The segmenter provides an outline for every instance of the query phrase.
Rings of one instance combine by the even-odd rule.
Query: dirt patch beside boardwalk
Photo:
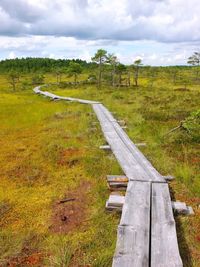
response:
[[[4,266],[11,267],[22,267],[33,266],[42,267],[43,265],[42,263],[44,256],[43,254],[38,252],[39,253],[34,253],[30,255],[23,255],[23,253],[17,257],[14,258],[9,261],[6,265],[2,265],[2,267],[6,267]]]
[[[87,216],[87,209],[90,198],[89,193],[91,186],[89,182],[84,181],[76,190],[70,191],[65,194],[62,199],[58,200],[53,206],[53,214],[51,220],[51,225],[49,230],[54,233],[67,233],[79,227],[84,224],[87,219],[86,214]],[[11,267],[19,267],[34,266],[41,267],[43,266],[43,260],[47,256],[40,252],[36,251],[31,251],[26,245],[19,255],[8,260],[5,266],[0,264],[0,267],[6,266]],[[59,202],[65,199],[74,199],[63,203]],[[75,264],[71,266],[76,266]]]
[[[82,223],[86,220],[86,215],[87,205],[89,202],[89,197],[90,183],[86,182],[83,182],[76,190],[67,192],[63,198],[64,199],[74,199],[61,204],[58,200],[53,206],[53,213],[51,222],[50,231],[54,232],[55,233],[66,233],[71,231],[78,227],[80,227]]]

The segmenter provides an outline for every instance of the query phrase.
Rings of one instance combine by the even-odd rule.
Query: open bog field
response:
[[[31,85],[22,90],[19,83],[16,92],[12,92],[5,75],[0,75],[0,130],[1,134],[0,145],[0,166],[1,170],[0,197],[0,266],[89,266],[110,267],[115,248],[116,238],[116,231],[120,216],[114,213],[110,214],[105,211],[105,202],[109,195],[105,177],[109,174],[123,174],[112,154],[100,150],[99,146],[105,142],[95,116],[90,106],[60,101],[53,101],[34,94]],[[174,199],[183,201],[192,206],[195,212],[195,216],[187,217],[176,216],[179,245],[182,258],[185,266],[200,266],[200,212],[199,139],[197,135],[193,138],[189,133],[179,130],[166,135],[172,128],[177,126],[194,111],[199,110],[200,98],[200,85],[189,84],[186,89],[179,85],[174,85],[161,76],[153,83],[146,78],[140,79],[138,88],[134,87],[126,88],[113,88],[107,85],[98,90],[95,85],[84,85],[61,88],[55,85],[49,87],[48,91],[60,95],[100,101],[113,112],[115,117],[126,122],[128,134],[135,143],[145,142],[147,146],[140,149],[153,164],[160,173],[164,175],[170,174],[177,178],[169,185]],[[48,74],[45,79],[46,83],[55,81],[53,74]],[[60,205],[59,201],[66,198],[75,199]],[[81,79],[85,79],[84,74]]]

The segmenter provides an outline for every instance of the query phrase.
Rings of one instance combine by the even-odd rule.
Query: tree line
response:
[[[14,71],[22,73],[31,73],[40,71],[41,72],[51,72],[55,70],[56,69],[64,69],[68,67],[70,63],[71,62],[78,63],[81,67],[86,68],[92,68],[93,63],[87,63],[86,61],[79,59],[71,59],[73,60],[67,59],[60,59],[40,58],[31,58],[27,57],[29,58],[21,58],[1,60],[0,63],[0,72],[2,73],[6,73],[10,71]]]
[[[87,79],[88,82],[96,83],[99,89],[104,84],[114,87],[121,87],[125,86],[127,87],[131,86],[131,81],[134,81],[134,86],[138,87],[139,83],[139,78],[144,77],[148,77],[149,87],[152,88],[157,77],[166,78],[175,84],[178,83],[183,83],[185,89],[190,82],[199,82],[200,53],[196,52],[190,57],[188,59],[188,64],[193,66],[192,71],[188,76],[182,75],[182,69],[191,70],[191,67],[187,66],[160,67],[144,66],[141,59],[137,59],[131,65],[125,65],[121,63],[115,54],[109,54],[105,49],[99,49],[91,59],[91,62],[88,63],[85,61],[77,59],[76,60],[60,59],[56,60],[47,58],[31,58],[7,60],[0,61],[0,71],[8,73],[8,80],[14,91],[22,73],[32,73],[32,84],[40,84],[44,82],[44,74],[47,72],[51,72],[56,78],[57,83],[61,84],[63,75],[67,75],[69,77],[73,77],[73,84],[77,85],[78,76],[83,72],[88,74]]]

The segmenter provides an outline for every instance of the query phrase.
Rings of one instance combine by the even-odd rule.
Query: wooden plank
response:
[[[110,122],[116,122],[116,119],[112,116],[111,112],[109,112],[107,108],[102,104],[100,104],[99,107],[101,111],[102,112],[103,112]]]
[[[93,105],[93,108],[100,122],[104,135],[112,150],[120,164],[123,170],[129,179],[143,180],[148,181],[148,180],[153,181],[165,181],[163,178],[155,169],[151,164],[136,147],[119,125],[108,110],[101,104],[97,105]],[[126,156],[126,160],[124,160]]]
[[[167,181],[171,181],[175,179],[174,176],[168,175],[167,176],[163,176],[163,178]]]
[[[173,211],[174,210],[179,214],[183,214],[187,211],[187,207],[186,203],[178,201],[174,202],[174,201],[171,202],[172,206]]]
[[[176,213],[182,215],[193,215],[194,213],[193,209],[192,208],[192,207],[187,206],[186,203],[178,201],[174,202],[175,201],[170,202],[172,203],[172,207],[175,212]]]
[[[40,86],[36,87],[33,89],[36,94],[40,94],[41,90],[40,92]]]
[[[120,223],[120,225],[131,225],[140,226],[146,229],[147,226],[141,225],[141,221],[142,223],[143,219],[145,224],[148,220],[149,222],[150,212],[150,186],[150,182],[130,181],[128,184],[125,201],[125,203]],[[148,228],[149,230],[149,225]]]
[[[68,97],[62,97],[51,93],[46,91],[44,92],[45,91],[40,91],[41,86],[39,86],[33,89],[36,93],[40,93],[41,94],[49,97],[55,99],[60,99],[65,100],[74,101],[85,104],[97,104],[100,103],[96,101],[86,100],[80,99]]]
[[[117,191],[115,190],[120,191],[126,191],[127,186],[127,182],[109,182],[108,184],[109,188],[112,192],[114,190]]]
[[[126,122],[123,120],[119,120],[117,121],[120,126],[123,127],[121,126],[126,126]]]
[[[54,99],[59,99],[60,97],[54,94],[48,92],[44,92],[46,96],[50,97]]]
[[[159,173],[146,158],[134,144],[123,130],[118,123],[114,122],[113,124],[118,134],[128,148],[132,154],[132,155],[134,158],[143,169],[146,173],[146,177],[149,177],[150,180],[153,181],[164,181],[164,179]],[[146,179],[148,180],[148,178]]]
[[[121,207],[117,206],[114,206],[108,205],[108,200],[106,203],[106,210],[111,212],[114,211],[121,212],[122,210],[122,205]]]
[[[136,143],[135,145],[138,147],[146,147],[148,145],[145,143]]]
[[[115,255],[113,261],[113,267],[149,267],[149,243],[150,221],[150,196],[151,186],[150,182],[137,182],[133,181],[128,183],[128,186],[124,204],[119,228],[118,229],[118,235]]]
[[[176,228],[172,210],[172,208],[168,184],[158,183],[152,183],[152,196],[151,229],[151,266],[168,267],[181,267],[183,266],[179,251],[177,239]]]
[[[113,262],[112,267],[136,267],[141,265],[138,265],[135,258],[131,255],[126,255],[126,254],[124,255],[119,255],[114,257],[114,261]],[[150,265],[147,265],[143,264],[142,267],[147,267]]]
[[[149,250],[148,235],[149,233],[142,234],[142,236],[141,237],[140,230],[142,229],[139,229],[135,230],[135,228],[131,226],[119,226],[118,229],[117,250],[118,250],[114,257],[112,267],[148,267],[149,265]],[[143,237],[146,235],[145,239]]]
[[[100,149],[105,150],[111,150],[111,147],[108,145],[103,145],[99,147]]]
[[[108,202],[107,200],[107,205],[109,206],[113,206],[122,207],[124,204],[125,198],[124,196],[111,194],[109,197]]]
[[[107,143],[110,145],[113,152],[121,167],[128,178],[139,180],[151,180],[151,179],[144,169],[140,165],[135,158],[129,148],[123,141],[117,132],[114,126],[112,121],[110,121],[105,113],[101,111],[103,110],[99,104],[97,105],[93,105],[94,110],[100,122],[102,130],[106,139]]]
[[[122,175],[107,175],[106,178],[108,182],[128,182],[128,178],[126,176]]]

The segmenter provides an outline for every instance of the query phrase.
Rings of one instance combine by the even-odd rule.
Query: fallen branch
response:
[[[165,134],[163,135],[165,136],[181,128],[182,128],[182,121],[181,124],[178,126],[172,129],[168,132]]]
[[[73,198],[68,198],[66,199],[61,200],[57,203],[59,204],[66,203],[66,202],[75,201],[77,199]]]

